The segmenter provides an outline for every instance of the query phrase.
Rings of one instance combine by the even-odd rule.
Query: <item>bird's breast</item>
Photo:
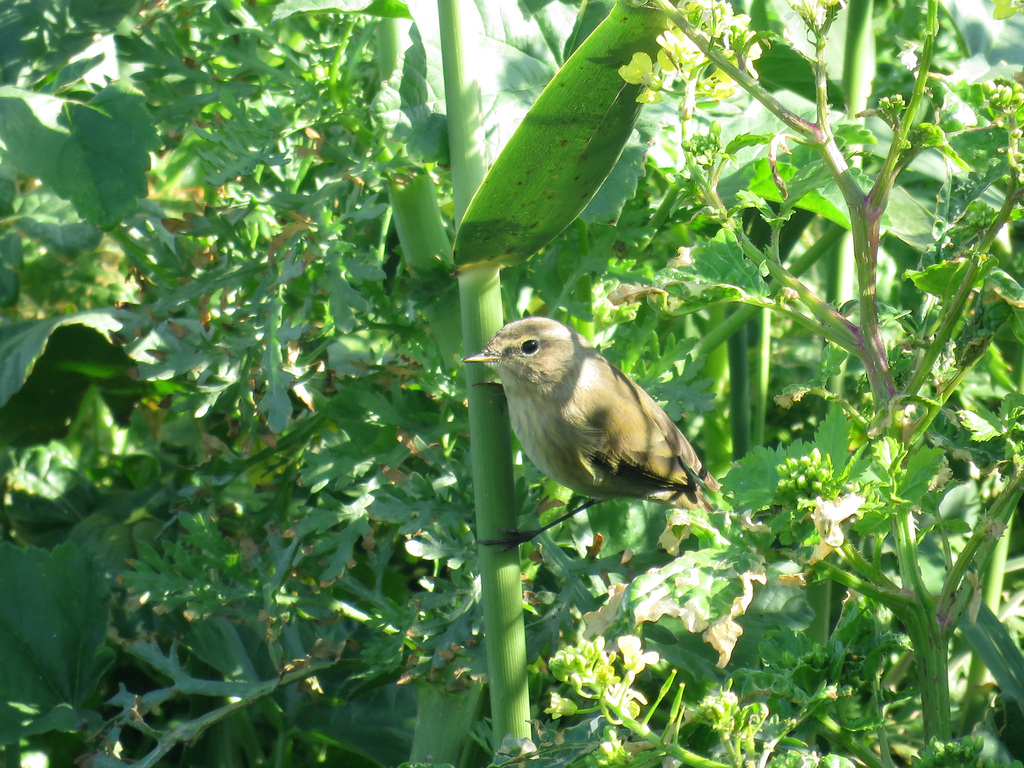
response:
[[[591,495],[594,479],[585,456],[587,449],[587,439],[578,423],[574,423],[572,411],[567,408],[567,398],[559,398],[556,392],[537,391],[526,397],[507,388],[510,420],[514,431],[524,451],[533,463],[545,474],[561,484],[585,495]]]

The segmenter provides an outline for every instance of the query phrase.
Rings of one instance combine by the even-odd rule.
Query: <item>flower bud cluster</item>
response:
[[[699,716],[710,724],[713,729],[729,742],[739,744],[743,750],[753,754],[756,750],[755,740],[770,715],[767,705],[762,702],[752,702],[748,704],[741,704],[739,698],[733,691],[725,689],[706,696],[701,702],[699,709]]]
[[[618,69],[620,75],[627,83],[646,86],[636,101],[643,103],[659,103],[662,99],[662,91],[669,90],[671,81],[685,82],[693,89],[691,95],[702,100],[723,101],[735,91],[735,85],[731,78],[718,68],[708,72],[709,61],[696,42],[671,22],[667,30],[657,38],[660,49],[655,60],[645,52],[635,52],[630,63]],[[750,29],[750,16],[734,13],[730,4],[721,0],[689,0],[678,7],[702,38],[721,50],[730,61],[751,77],[756,78],[757,74],[752,65],[762,54],[756,33]]]
[[[829,498],[835,495],[832,491],[833,468],[830,457],[826,454],[822,454],[818,447],[814,447],[809,454],[798,458],[794,457],[787,458],[777,469],[779,476],[779,482],[777,488],[779,494],[795,495],[799,498],[812,501],[819,496]]]
[[[601,637],[572,646],[562,648],[548,661],[551,671],[555,678],[571,686],[577,696],[594,701],[611,722],[621,722],[624,717],[635,720],[640,716],[640,706],[647,703],[646,698],[631,687],[637,675],[648,666],[661,660],[657,653],[643,651],[640,639],[634,636],[624,636],[617,639],[618,653],[605,651],[605,639]],[[577,713],[580,709],[575,703],[557,694],[552,694],[551,703],[546,712],[556,718]]]
[[[994,0],[996,6],[993,12],[994,18],[1000,20],[1009,18],[1015,14],[1024,12],[1024,0]]]
[[[831,22],[831,18],[836,9],[841,5],[846,5],[839,0],[789,0],[789,5],[801,18],[811,31],[820,32],[827,28]]]
[[[987,108],[989,116],[993,123],[1006,129],[1008,137],[1007,155],[1011,171],[1017,184],[1024,184],[1024,154],[1021,150],[1021,144],[1024,137],[1024,83],[1002,78],[982,83],[982,102]]]

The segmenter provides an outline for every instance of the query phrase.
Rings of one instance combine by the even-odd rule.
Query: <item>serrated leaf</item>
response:
[[[727,230],[720,230],[714,237],[694,248],[689,265],[662,270],[657,276],[657,284],[673,296],[684,300],[688,307],[697,304],[702,305],[727,301],[739,301],[762,305],[767,302],[768,288],[757,266],[744,256],[733,234]]]
[[[641,109],[636,99],[643,87],[624,83],[617,70],[630,61],[634,53],[642,50],[653,56],[657,49],[655,38],[666,26],[662,13],[619,2],[605,21],[587,38],[545,88],[502,151],[472,201],[460,227],[454,249],[456,264],[462,267],[474,263],[499,261],[508,265],[529,257],[568,226],[592,199],[620,157]]]
[[[756,511],[768,508],[773,501],[779,481],[777,466],[784,456],[783,452],[757,446],[734,466],[723,480],[722,485],[726,493],[732,496],[732,506],[736,509],[751,509]]]
[[[833,406],[820,425],[815,436],[815,444],[830,458],[833,469],[838,475],[844,470],[850,458],[849,447],[849,424],[841,407]]]
[[[904,277],[912,281],[916,287],[922,291],[942,298],[959,289],[963,281],[963,277],[969,266],[969,262],[965,259],[957,259],[939,262],[919,271],[908,270],[904,273]]]
[[[961,423],[971,434],[971,441],[980,442],[997,437],[1004,431],[1001,422],[994,414],[979,406],[975,406],[975,410],[968,410],[964,409],[956,411]]]
[[[43,719],[51,718],[46,727],[65,729],[70,725],[67,710],[80,708],[93,691],[113,657],[102,646],[107,633],[109,595],[104,575],[96,563],[69,543],[50,551],[34,548],[21,548],[5,542],[0,544],[0,591],[5,597],[0,603],[0,703],[0,726],[0,744],[14,743]],[[19,725],[12,728],[12,713]]]
[[[0,87],[0,138],[7,147],[7,157],[21,173],[41,180],[61,197],[71,201],[82,217],[103,227],[113,226],[135,207],[137,200],[146,196],[148,189],[149,151],[157,147],[157,137],[142,95],[123,82],[114,81],[86,104],[10,87]]]
[[[900,497],[913,503],[920,503],[929,495],[930,487],[943,469],[944,461],[944,452],[939,448],[922,448],[908,455],[905,472],[900,480],[897,492]]]
[[[1024,394],[1017,392],[1010,392],[1002,401],[1000,405],[1000,416],[1011,423],[1018,424],[1024,421],[1021,417],[1024,416]]]

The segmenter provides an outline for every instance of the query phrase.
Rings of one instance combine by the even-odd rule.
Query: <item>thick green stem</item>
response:
[[[479,562],[494,738],[493,747],[497,748],[508,733],[520,739],[529,736],[529,704],[527,684],[527,665],[519,552],[517,548],[506,551],[491,545],[479,545]],[[501,388],[488,380],[485,366],[469,365],[466,371],[477,538],[481,540],[498,539],[517,526],[512,467],[511,436],[506,403]],[[499,269],[496,265],[481,265],[461,273],[459,278],[464,338],[467,352],[474,353],[482,349],[490,336],[503,324],[500,292]]]
[[[433,683],[421,679],[415,683],[417,695],[417,719],[410,756],[410,763],[458,765],[462,763],[468,747],[474,743],[467,740],[465,736],[479,719],[482,699],[483,686],[479,683],[474,683],[464,690],[449,691]]]
[[[815,570],[819,571],[830,579],[848,588],[865,595],[896,611],[903,611],[910,602],[910,598],[906,594],[887,588],[878,586],[871,582],[832,563],[827,559],[819,562],[814,565]]]
[[[847,99],[847,117],[853,119],[866,108],[872,85],[872,78],[877,65],[875,58],[875,38],[872,25],[873,19],[873,0],[848,0],[846,15],[846,34],[844,52],[843,84]]]
[[[918,565],[914,513],[907,504],[897,511],[894,521],[895,547],[899,569],[906,589],[911,591],[917,598],[898,614],[906,629],[914,652],[921,698],[925,738],[946,741],[952,738],[952,729],[948,673],[948,634],[939,626],[935,598],[927,591]]]
[[[948,650],[945,635],[939,628],[933,608],[916,604],[900,614],[913,648],[920,691],[925,741],[933,739],[948,741],[952,738],[952,728],[948,674]]]
[[[756,373],[756,389],[754,397],[752,420],[751,441],[754,446],[761,446],[765,444],[767,417],[769,402],[769,388],[771,361],[771,322],[772,316],[770,310],[762,309],[758,318],[757,366]]]
[[[840,744],[852,754],[856,755],[863,764],[872,768],[881,768],[884,764],[873,753],[871,749],[858,738],[853,731],[844,728],[831,717],[824,715],[817,718],[823,729],[833,741]]]
[[[982,688],[987,675],[987,666],[977,653],[972,652],[957,731],[958,736],[969,734],[977,723],[981,722],[989,694]],[[1009,551],[1011,534],[1010,518],[1006,529],[995,545],[989,566],[984,569],[983,600],[993,614],[998,615],[1001,607],[1003,586],[1006,572],[1006,564]]]
[[[751,428],[750,391],[748,355],[748,340],[747,325],[740,328],[728,341],[728,351],[730,395],[731,429],[733,447],[732,452],[734,460],[740,458],[750,450]]]
[[[427,172],[412,172],[403,178],[390,180],[388,186],[394,212],[394,222],[402,249],[406,267],[414,273],[424,274],[434,271],[442,271],[450,275],[453,268],[452,255],[452,245],[440,213],[437,188]]]
[[[702,434],[705,451],[706,463],[715,472],[720,468],[727,468],[733,460],[730,435],[726,426],[721,419],[704,419]],[[713,380],[716,397],[719,402],[725,394],[725,385],[727,381],[727,370],[728,360],[726,348],[720,345],[708,349],[703,374]],[[724,309],[719,306],[709,308],[712,326],[721,324],[724,314]],[[730,412],[730,419],[735,419],[738,415]]]
[[[525,634],[518,549],[503,551],[496,547],[480,545],[479,561],[493,729],[493,748],[498,748],[507,734],[522,739],[530,735]],[[504,395],[496,385],[484,383],[487,372],[483,366],[468,366],[466,371],[477,529],[478,540],[499,539],[516,524],[510,429]],[[438,0],[456,228],[486,174],[479,83],[469,75],[468,63],[474,58],[463,33],[460,0]],[[464,347],[467,353],[476,353],[503,323],[498,265],[483,264],[458,274]]]
[[[376,31],[376,41],[375,56],[378,69],[378,79],[382,81],[391,77],[398,64],[401,52],[401,44],[403,37],[403,24],[409,23],[395,18],[382,18],[378,23]]]
[[[874,56],[875,40],[872,26],[873,16],[873,0],[849,0],[846,13],[846,30],[843,65],[843,82],[847,100],[846,119],[864,121],[858,117],[867,107],[876,65]],[[841,306],[855,296],[854,276],[856,272],[856,261],[852,238],[845,238],[835,251],[833,264],[828,277],[828,300],[835,306]],[[844,388],[845,366],[830,382],[829,388],[841,398]],[[851,167],[860,167],[862,158],[855,156],[850,159]],[[819,94],[827,96],[827,79],[818,89]]]
[[[443,53],[443,69],[453,183],[454,217],[457,226],[486,174],[482,120],[479,82],[468,74],[467,63],[473,60],[475,52],[466,50],[459,0],[438,0],[440,35]]]

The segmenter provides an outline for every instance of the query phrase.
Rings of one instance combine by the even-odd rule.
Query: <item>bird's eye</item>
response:
[[[538,341],[534,339],[528,339],[521,344],[521,349],[524,354],[531,355],[535,354],[538,350],[540,345]]]

